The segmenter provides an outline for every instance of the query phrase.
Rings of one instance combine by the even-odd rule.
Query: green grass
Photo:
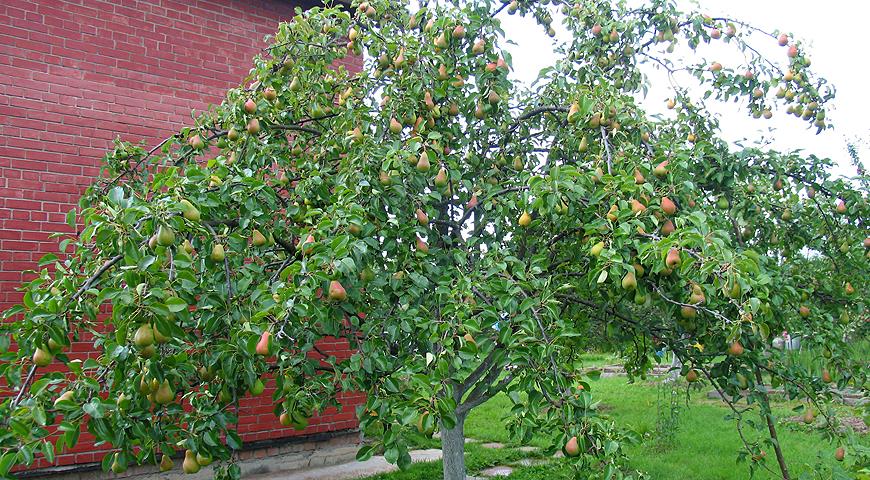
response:
[[[658,480],[679,480],[690,478],[709,480],[743,480],[749,478],[748,465],[735,463],[741,444],[733,422],[725,420],[728,410],[720,401],[706,399],[707,388],[693,392],[688,407],[683,402],[679,428],[670,447],[660,447],[649,435],[642,445],[629,447],[630,467],[648,474],[650,478]],[[494,441],[506,444],[508,448],[497,450],[486,449],[474,444],[466,444],[466,459],[469,475],[489,466],[508,464],[533,455],[519,451],[509,437],[502,418],[509,408],[510,402],[503,394],[472,411],[466,423],[466,436],[486,442]],[[619,423],[643,433],[654,432],[656,428],[657,388],[647,383],[629,384],[624,377],[604,378],[593,384],[595,398],[611,408],[607,413]],[[798,478],[818,462],[833,464],[833,446],[819,434],[802,426],[779,424],[778,432],[793,478]],[[545,465],[517,468],[510,479],[518,480],[574,478],[566,460],[555,460]],[[416,464],[407,471],[371,477],[381,480],[420,480],[441,478],[441,462]],[[775,404],[774,413],[782,417],[792,416],[792,403]],[[765,438],[766,430],[755,430],[746,426],[745,431],[750,438]],[[771,450],[768,454],[768,465],[775,470],[775,460]],[[754,478],[764,479],[776,478],[763,471]],[[423,446],[431,448],[436,441],[428,440]],[[752,419],[762,425],[757,415]]]

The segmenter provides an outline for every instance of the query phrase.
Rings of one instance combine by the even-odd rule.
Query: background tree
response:
[[[866,180],[833,179],[830,160],[725,143],[702,99],[742,99],[752,117],[768,117],[785,109],[817,132],[826,129],[825,104],[833,94],[810,70],[801,45],[784,34],[763,32],[735,20],[678,12],[670,2],[656,0],[636,8],[608,1],[425,4],[414,12],[394,2],[376,0],[342,8],[314,8],[281,25],[267,54],[257,58],[246,85],[230,91],[226,101],[153,150],[122,142],[106,156],[104,174],[68,218],[81,234],[61,241],[64,259],[48,255],[4,327],[2,374],[20,391],[0,404],[0,472],[75,443],[82,427],[117,448],[102,464],[118,472],[131,463],[157,463],[169,469],[174,449],[186,449],[183,470],[192,472],[214,459],[229,460],[241,442],[235,431],[237,400],[275,379],[275,412],[286,425],[304,426],[311,413],[333,404],[338,389],[363,389],[369,398],[359,413],[362,429],[382,432],[358,457],[383,449],[388,460],[407,466],[407,432],[442,430],[445,480],[465,479],[463,423],[469,411],[501,391],[514,402],[509,429],[521,441],[540,434],[565,451],[590,478],[628,478],[621,446],[638,438],[597,414],[579,356],[583,346],[608,344],[622,352],[635,376],[651,368],[656,348],[667,347],[679,357],[689,382],[705,379],[731,397],[746,388],[745,402],[730,402],[752,467],[770,468],[762,448],[774,449],[783,478],[789,478],[766,396],[765,384],[780,385],[824,416],[835,385],[864,387],[867,374],[843,355],[849,333],[865,320],[868,257]],[[499,17],[520,14],[554,34],[552,19],[560,13],[570,38],[554,46],[559,58],[529,89],[510,80],[511,57],[500,47],[515,35],[501,31]],[[663,118],[642,110],[645,65],[694,74],[704,93],[676,89]],[[828,349],[826,374],[819,376],[784,362],[780,352],[769,347],[771,335],[785,330]],[[727,66],[697,58],[669,58],[678,43],[694,48],[707,42],[725,42],[745,54],[746,64]],[[64,350],[72,339],[91,337],[103,355],[83,362],[70,361]],[[316,342],[327,337],[347,338],[356,353],[345,360],[321,354]],[[743,417],[761,412],[770,434],[764,442],[744,434]],[[367,55],[362,73],[350,74],[335,62],[349,54]],[[751,40],[781,43],[781,58],[762,58]],[[52,360],[64,363],[69,373],[36,373]],[[56,423],[62,435],[54,442],[46,439]],[[217,474],[239,476],[231,462]]]

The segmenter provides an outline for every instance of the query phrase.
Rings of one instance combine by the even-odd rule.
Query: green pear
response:
[[[155,338],[153,329],[150,324],[147,323],[140,326],[136,331],[134,335],[134,344],[136,347],[143,348],[153,345],[155,342]]]
[[[155,393],[155,402],[160,405],[164,405],[170,403],[175,399],[176,393],[171,387],[168,381],[165,378],[163,382],[160,386]]]
[[[191,221],[196,222],[200,221],[201,215],[199,211],[192,203],[185,199],[181,199],[179,203],[183,213],[184,218]]]
[[[251,236],[253,245],[259,247],[266,245],[268,242],[267,238],[257,229],[254,229]]]
[[[173,244],[175,240],[175,234],[171,227],[165,225],[161,225],[158,229],[157,236],[157,244],[163,246],[169,246]]]
[[[41,348],[37,348],[33,355],[33,363],[38,367],[43,367],[47,366],[53,362],[54,356],[51,352],[45,349]]]
[[[183,470],[186,474],[194,474],[198,472],[201,468],[201,466],[196,460],[194,452],[190,450],[186,450],[185,455],[182,466]]]
[[[212,261],[216,262],[220,262],[224,261],[225,257],[225,252],[224,247],[221,243],[216,243],[213,247],[210,257]]]

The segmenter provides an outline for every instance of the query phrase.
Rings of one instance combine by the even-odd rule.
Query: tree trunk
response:
[[[464,445],[465,441],[464,432],[464,423],[466,414],[459,414],[457,418],[456,424],[453,429],[448,429],[444,427],[442,422],[441,431],[441,436],[443,463],[443,480],[466,480],[466,474],[464,456]]]
[[[778,438],[770,406],[768,394],[767,395],[766,389],[762,394],[762,398],[764,403],[763,407],[768,411],[764,415],[768,428],[770,437],[773,443],[774,449],[783,480],[790,480],[790,476]],[[764,388],[763,379],[761,372],[757,367],[755,373],[757,383]]]

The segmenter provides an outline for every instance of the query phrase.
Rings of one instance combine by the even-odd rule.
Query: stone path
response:
[[[396,466],[388,463],[383,456],[375,456],[364,462],[351,462],[346,464],[292,471],[279,471],[257,475],[245,476],[250,480],[351,480],[378,474],[392,472],[398,470]],[[467,480],[486,480],[509,476],[517,466],[529,466],[547,462],[549,459],[537,458],[525,458],[508,465],[499,465],[481,471],[478,477],[468,476]],[[426,462],[440,460],[443,454],[440,449],[412,450],[410,454],[413,462]],[[498,449],[505,448],[504,444],[492,442],[480,444],[485,448]],[[528,453],[536,451],[537,447],[523,446],[518,449]],[[480,441],[472,439],[465,439],[469,443],[475,443]]]

